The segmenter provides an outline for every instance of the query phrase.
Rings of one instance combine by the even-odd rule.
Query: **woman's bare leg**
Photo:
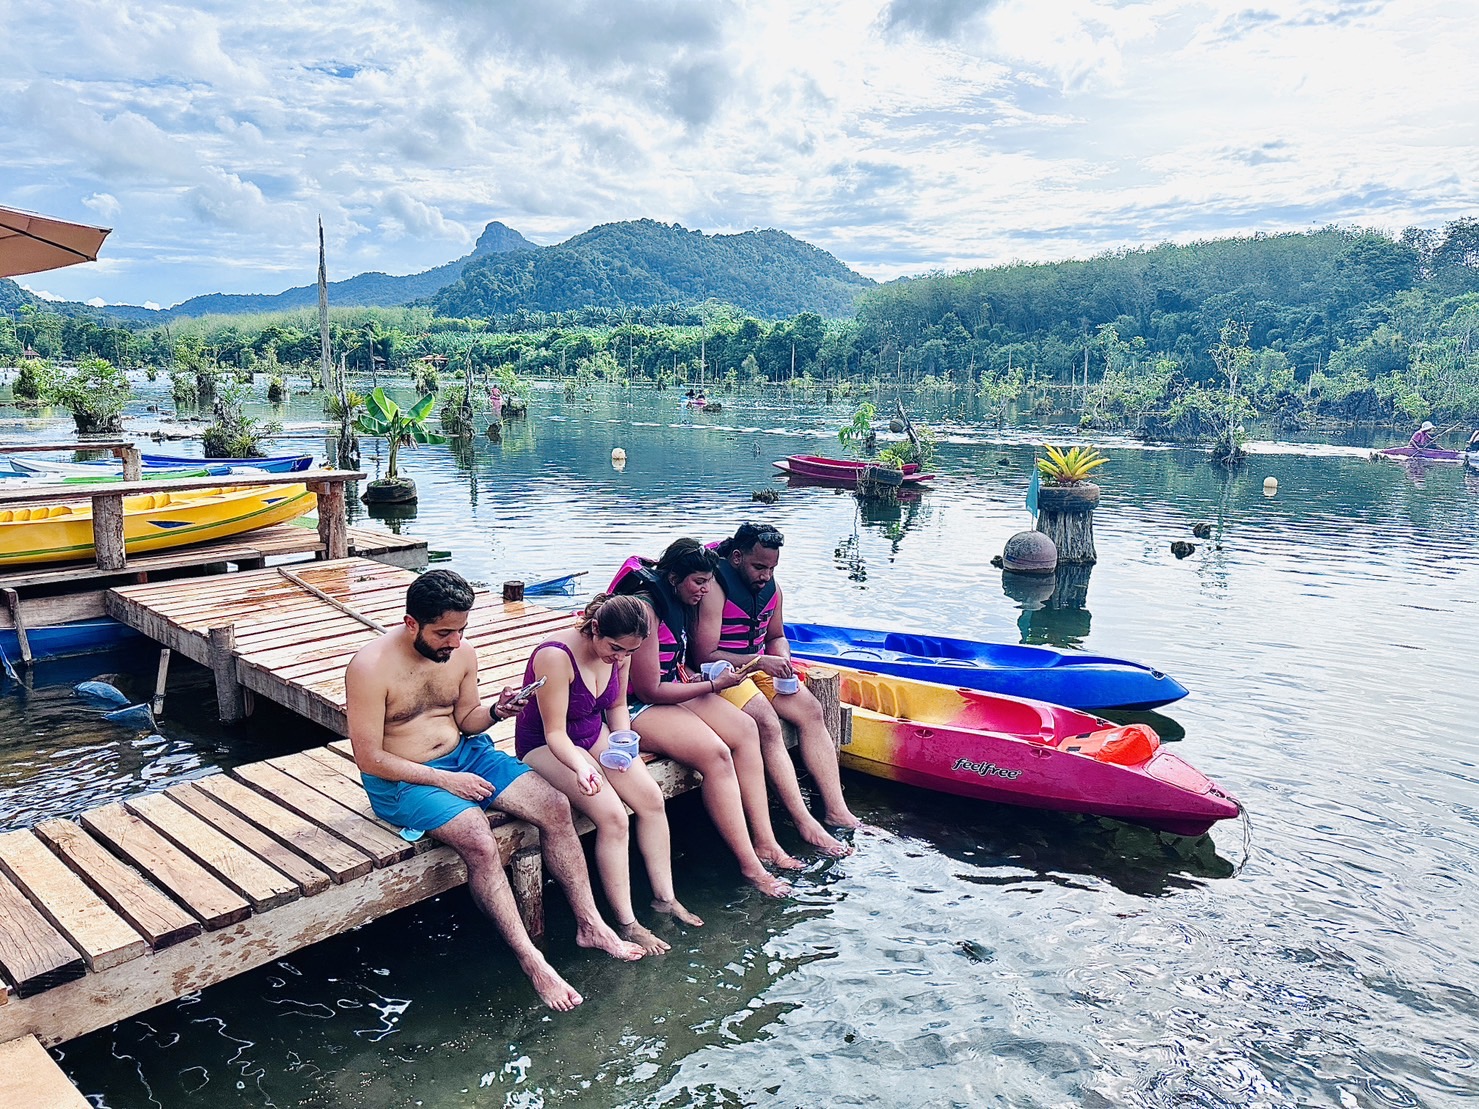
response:
[[[756,722],[742,710],[717,695],[708,695],[684,703],[683,707],[699,717],[723,740],[730,749],[739,783],[745,813],[752,832],[756,854],[761,860],[783,869],[799,869],[804,864],[787,853],[777,840],[771,819],[766,784],[765,769]]]
[[[738,779],[729,747],[699,717],[677,706],[655,705],[643,711],[634,724],[645,750],[671,757],[676,761],[697,770],[703,775],[702,796],[715,826],[735,856],[745,879],[769,896],[783,896],[791,891],[789,885],[769,874],[756,854],[748,833]]]

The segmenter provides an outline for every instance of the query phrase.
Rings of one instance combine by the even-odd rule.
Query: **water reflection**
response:
[[[1022,643],[1063,648],[1080,648],[1091,633],[1091,614],[1087,607],[1087,592],[1094,565],[1061,563],[1052,574],[1026,574],[1005,570],[1001,572],[1002,593],[1019,604],[1021,611],[1017,624]]]

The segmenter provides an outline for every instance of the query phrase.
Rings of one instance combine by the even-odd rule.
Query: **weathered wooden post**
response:
[[[538,845],[518,850],[513,854],[509,864],[511,885],[525,929],[531,937],[538,938],[544,934],[544,915],[542,893],[542,855]]]
[[[240,722],[245,716],[245,706],[242,688],[236,675],[234,644],[234,624],[209,628],[209,663],[214,675],[218,712],[222,723],[231,724]]]
[[[115,449],[115,454],[122,459],[123,481],[136,481],[141,480],[141,453],[138,448],[130,445]]]
[[[525,583],[521,580],[512,580],[503,582],[502,596],[504,603],[522,602],[524,598]]]
[[[126,567],[123,497],[121,493],[100,494],[95,492],[92,497],[94,550],[96,564],[100,570],[120,570]]]
[[[1059,563],[1093,563],[1097,561],[1093,530],[1093,512],[1099,501],[1100,490],[1098,485],[1090,482],[1077,482],[1069,484],[1055,484],[1046,482],[1041,485],[1038,496],[1038,518],[1036,530],[1045,534],[1055,544]]]
[[[323,558],[328,559],[339,559],[347,557],[349,552],[345,486],[344,479],[329,481],[314,481],[307,483],[309,489],[317,495],[318,529],[320,539],[324,546]]]
[[[840,701],[840,673],[832,668],[814,665],[807,668],[806,687],[818,701],[821,706],[824,723],[836,746],[841,746],[843,737],[842,712]]]

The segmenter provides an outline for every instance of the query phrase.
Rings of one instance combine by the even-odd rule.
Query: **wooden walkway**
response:
[[[0,835],[0,1045],[30,1034],[47,1047],[136,1014],[465,882],[465,869],[455,853],[426,836],[412,845],[374,815],[345,740],[323,747],[243,766],[29,829]],[[269,568],[218,577],[136,585],[109,591],[108,611],[170,648],[217,667],[224,682],[266,696],[339,733],[345,733],[343,671],[354,652],[378,633]],[[478,591],[468,638],[480,650],[480,689],[486,698],[518,680],[532,645],[571,620],[571,615]],[[400,619],[412,572],[359,558],[297,566],[294,573],[355,610],[389,627]],[[535,829],[494,812],[493,821],[529,931],[542,933],[541,868]],[[669,798],[696,786],[698,776],[668,761],[648,759],[653,773]],[[512,746],[512,722],[504,722],[495,740],[506,750]]]
[[[340,735],[347,735],[343,673],[355,652],[380,634],[283,577],[275,568],[217,577],[114,588],[105,596],[106,613],[217,673],[218,700],[231,720],[228,702],[247,693],[264,696]],[[486,699],[507,685],[517,685],[532,647],[552,632],[569,625],[571,615],[522,601],[506,603],[494,594],[478,590],[466,640],[479,651],[479,690]],[[303,580],[386,628],[401,623],[407,586],[416,578],[415,573],[359,557],[309,564],[294,570]]]

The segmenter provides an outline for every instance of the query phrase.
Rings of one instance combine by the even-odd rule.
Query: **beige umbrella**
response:
[[[96,260],[98,250],[110,230],[55,219],[15,209],[0,207],[0,277],[9,277],[55,269],[82,262]]]

